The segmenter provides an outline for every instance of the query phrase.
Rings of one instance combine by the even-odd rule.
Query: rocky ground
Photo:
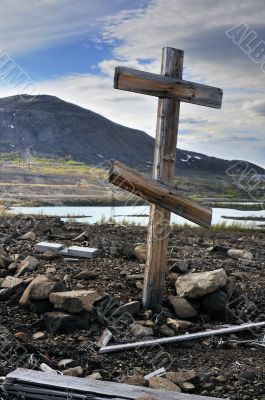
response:
[[[260,330],[201,340],[139,350],[105,354],[99,354],[98,340],[107,327],[113,334],[111,344],[123,343],[140,340],[144,337],[162,337],[207,330],[231,323],[238,324],[250,321],[265,321],[265,237],[263,232],[218,232],[196,229],[174,230],[170,235],[169,260],[166,270],[166,294],[162,312],[144,311],[141,306],[141,299],[145,253],[145,247],[136,245],[145,243],[147,230],[143,227],[103,226],[64,223],[55,217],[0,217],[0,319],[1,350],[0,359],[0,376],[4,376],[19,366],[38,369],[42,363],[70,375],[167,388],[173,390],[237,400],[265,399],[265,349],[261,341],[264,333]],[[93,260],[83,259],[74,262],[52,252],[38,253],[34,246],[41,241],[60,243],[66,246],[74,245],[96,247],[100,249],[100,254]],[[164,366],[168,375],[145,382],[143,376]],[[4,394],[0,394],[0,398],[9,398]]]

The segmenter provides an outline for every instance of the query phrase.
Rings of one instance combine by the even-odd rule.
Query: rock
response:
[[[1,285],[0,296],[0,300],[6,300],[16,293],[20,294],[21,293],[23,292],[25,286],[25,282],[20,278],[9,276],[7,276],[4,280]]]
[[[250,252],[246,250],[234,249],[229,249],[227,252],[228,256],[235,259],[241,259],[251,261],[253,260],[253,254]]]
[[[36,258],[31,256],[27,256],[19,265],[18,267],[16,276],[18,276],[18,277],[25,274],[27,272],[33,272],[40,264],[40,263]]]
[[[145,327],[136,323],[134,323],[130,326],[130,330],[133,335],[133,336],[138,337],[153,336],[154,334],[154,330],[151,328]]]
[[[52,281],[48,280],[40,283],[34,283],[34,281],[32,281],[31,286],[29,292],[29,299],[32,301],[45,300],[49,299],[49,295],[52,293],[61,292],[67,291],[67,289],[63,282],[57,281]]]
[[[170,318],[168,318],[167,321],[167,325],[171,328],[176,332],[181,329],[186,330],[184,329],[188,329],[191,325],[192,327],[192,323],[188,321],[182,320],[177,320]]]
[[[14,336],[22,342],[24,343],[28,343],[29,339],[28,335],[24,332],[20,331],[21,332],[16,332]]]
[[[180,387],[181,387],[182,391],[186,393],[191,393],[195,390],[195,386],[190,382],[186,382],[182,383]]]
[[[171,337],[175,336],[175,331],[166,325],[164,324],[162,325],[161,325],[159,329],[162,336],[167,337]]]
[[[97,380],[101,380],[103,379],[100,373],[98,372],[93,372],[93,373],[85,377],[88,379]]]
[[[198,298],[214,292],[225,286],[227,281],[227,277],[226,273],[224,269],[217,269],[217,270],[198,273],[194,273],[188,274],[178,278],[176,282],[176,290],[179,297]]]
[[[172,259],[168,259],[169,269],[170,272],[177,272],[183,273],[187,272],[188,268],[189,268],[189,264],[187,260]]]
[[[75,315],[73,315],[61,312],[49,312],[45,313],[43,318],[47,330],[54,333],[57,332],[72,332],[76,330],[89,329],[91,317],[90,313],[86,313]]]
[[[141,325],[145,327],[153,328],[155,325],[155,323],[151,320],[136,320],[135,323]]]
[[[196,310],[189,301],[184,298],[171,295],[167,298],[174,309],[174,311],[176,316],[181,319],[187,319],[196,317],[198,315]]]
[[[207,314],[213,319],[220,321],[226,321],[227,319],[229,300],[228,295],[221,290],[216,292],[205,296],[202,301],[202,310]]]
[[[78,377],[82,376],[83,372],[83,370],[81,366],[77,366],[77,367],[70,368],[63,371],[63,374],[67,376]]]
[[[46,334],[43,332],[37,332],[33,334],[32,337],[33,340],[40,340],[44,338],[45,338]]]
[[[167,278],[171,284],[175,285],[175,284],[177,280],[181,275],[178,273],[172,272],[168,274],[167,277]]]
[[[134,257],[141,263],[145,263],[147,258],[147,246],[145,244],[141,244],[134,247],[133,252]]]
[[[63,359],[59,361],[57,365],[58,365],[59,368],[63,369],[67,368],[65,369],[71,368],[76,366],[76,362],[72,359]]]
[[[8,267],[11,263],[12,262],[9,258],[4,255],[0,255],[0,267],[1,269],[5,269],[8,268]]]
[[[111,315],[112,317],[121,316],[124,314],[129,314],[133,316],[138,313],[139,313],[141,304],[140,301],[133,301],[131,302],[120,306],[115,310],[111,313]]]
[[[45,252],[40,256],[42,259],[51,261],[57,259],[61,257],[61,255],[53,251],[47,251]]]
[[[28,304],[30,300],[30,293],[33,286],[34,288],[34,285],[39,285],[45,282],[49,282],[49,280],[46,276],[42,275],[38,275],[37,277],[32,280],[25,290],[20,300],[20,305],[24,306]]]
[[[51,293],[49,297],[50,301],[53,303],[55,308],[63,310],[72,313],[79,313],[85,311],[92,311],[94,302],[102,298],[97,291],[92,289],[90,290],[85,290],[69,291],[57,293]]]
[[[145,386],[146,382],[144,378],[144,375],[133,375],[124,381],[123,383],[126,384],[137,386]]]
[[[149,379],[149,388],[155,389],[159,389],[172,391],[181,392],[181,388],[169,380],[165,378],[159,377],[153,377]]]
[[[28,240],[32,241],[36,240],[36,236],[34,232],[30,231],[26,233],[17,239],[22,240]]]
[[[136,288],[142,290],[143,290],[143,283],[141,281],[137,280],[135,283]]]
[[[98,278],[98,274],[91,272],[87,271],[83,271],[79,273],[74,276],[74,279],[81,280],[89,280]]]
[[[193,369],[189,370],[176,372],[167,372],[165,377],[174,383],[179,385],[185,383],[183,382],[191,381],[197,377],[198,376],[197,372]]]
[[[235,289],[236,281],[236,276],[231,276],[227,278],[227,282],[225,287],[224,289],[227,294],[229,299],[231,299],[233,295]]]

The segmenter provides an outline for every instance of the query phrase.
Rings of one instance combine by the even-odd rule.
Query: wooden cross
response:
[[[143,304],[145,308],[160,311],[162,306],[165,276],[165,268],[167,259],[168,239],[170,231],[170,211],[174,212],[205,227],[211,227],[212,211],[178,194],[173,190],[176,164],[176,151],[179,117],[180,101],[215,108],[221,108],[222,98],[222,93],[221,89],[182,80],[184,51],[172,48],[163,48],[162,57],[161,75],[120,67],[115,68],[114,88],[159,97],[158,105],[155,150],[153,166],[153,179],[144,177],[122,164],[115,161],[110,172],[110,182],[123,188],[151,202],[147,243],[148,247],[143,294]]]

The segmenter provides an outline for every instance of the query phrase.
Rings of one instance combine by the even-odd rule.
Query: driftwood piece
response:
[[[19,368],[13,372],[7,375],[4,387],[5,391],[12,393],[19,393],[26,397],[30,397],[35,399],[48,400],[74,399],[79,400],[87,399],[92,400],[136,400],[142,396],[149,396],[157,400],[219,400],[216,398],[185,394],[172,391],[158,390],[142,387],[124,384],[103,381],[93,380],[57,375],[52,375],[41,372]],[[49,391],[51,394],[49,397]]]
[[[213,330],[207,330],[207,331],[190,334],[187,334],[171,337],[156,339],[149,340],[131,343],[109,346],[101,348],[99,352],[100,354],[119,351],[123,351],[135,349],[144,347],[153,346],[159,344],[161,345],[194,340],[198,339],[198,340],[210,337],[229,334],[232,333],[246,330],[250,329],[259,328],[265,327],[265,321],[261,322],[255,323],[248,323],[230,327]]]

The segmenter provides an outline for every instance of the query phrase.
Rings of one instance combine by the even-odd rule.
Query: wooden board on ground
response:
[[[156,400],[218,400],[218,398],[178,393],[171,391],[159,390],[151,389],[143,387],[117,383],[64,376],[60,375],[53,375],[37,371],[20,368],[7,375],[4,386],[5,390],[10,393],[20,393],[26,397],[43,400],[64,399],[78,399],[83,400],[87,399],[96,400],[136,400],[142,396],[149,396]],[[51,394],[49,398],[49,390]]]

